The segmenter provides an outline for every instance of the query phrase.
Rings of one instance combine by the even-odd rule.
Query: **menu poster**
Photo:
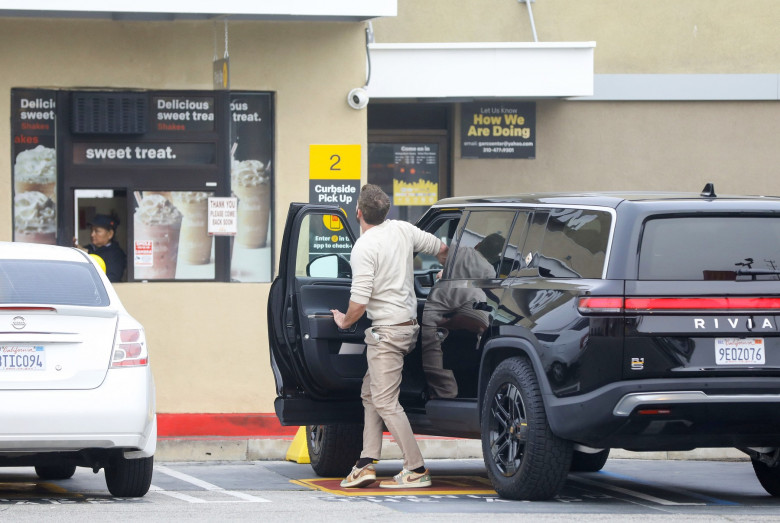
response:
[[[56,100],[55,91],[47,90],[29,90],[13,89],[11,94],[12,104],[12,163],[14,195],[14,241],[52,244],[56,244],[57,216],[56,209],[57,189],[56,138]]]
[[[494,158],[531,159],[535,158],[536,120],[536,104],[532,102],[479,102],[461,104],[461,158]]]
[[[438,144],[410,144],[394,144],[393,205],[400,206],[431,206],[438,200]]]
[[[214,241],[208,230],[209,200],[215,194],[211,192],[191,191],[173,191],[169,192],[147,191],[135,192],[135,205],[133,223],[134,236],[133,249],[134,280],[215,279],[215,266],[213,254]]]
[[[273,227],[271,216],[274,173],[273,166],[273,134],[274,130],[272,93],[230,93],[231,187],[233,195],[238,198],[236,234],[232,241],[231,262],[231,281],[248,282],[269,282],[272,278],[272,244],[271,231]]]

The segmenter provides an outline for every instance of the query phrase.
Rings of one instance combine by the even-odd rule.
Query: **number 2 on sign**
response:
[[[331,154],[330,160],[336,160],[331,164],[330,169],[332,171],[339,171],[342,169],[339,167],[337,167],[341,160],[341,159],[340,155],[336,154],[332,155]]]

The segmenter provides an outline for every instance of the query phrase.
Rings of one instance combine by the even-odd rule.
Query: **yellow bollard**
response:
[[[293,461],[302,464],[306,464],[311,463],[308,452],[305,426],[300,426],[286,454],[286,460]]]

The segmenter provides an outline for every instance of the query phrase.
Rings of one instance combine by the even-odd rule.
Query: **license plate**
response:
[[[0,346],[0,371],[45,371],[45,348],[42,346],[15,346],[8,345],[4,346]]]
[[[715,338],[715,360],[717,365],[765,365],[764,338]]]

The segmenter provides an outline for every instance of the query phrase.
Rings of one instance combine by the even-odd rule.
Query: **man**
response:
[[[404,488],[427,487],[431,485],[431,479],[405,413],[399,402],[399,394],[404,358],[415,346],[419,329],[416,317],[417,302],[413,285],[413,252],[423,252],[437,256],[443,265],[448,248],[441,240],[407,222],[385,219],[390,207],[390,199],[377,185],[367,184],[361,190],[358,201],[357,216],[362,234],[353,247],[350,261],[353,277],[349,305],[346,313],[333,309],[334,322],[342,329],[347,329],[366,313],[373,324],[366,332],[368,370],[364,377],[361,394],[365,411],[364,417],[363,448],[360,458],[341,486],[353,488],[367,486],[377,480],[373,461],[380,459],[384,424],[393,436],[403,454],[404,462],[402,471],[391,480],[380,482],[381,488]]]

